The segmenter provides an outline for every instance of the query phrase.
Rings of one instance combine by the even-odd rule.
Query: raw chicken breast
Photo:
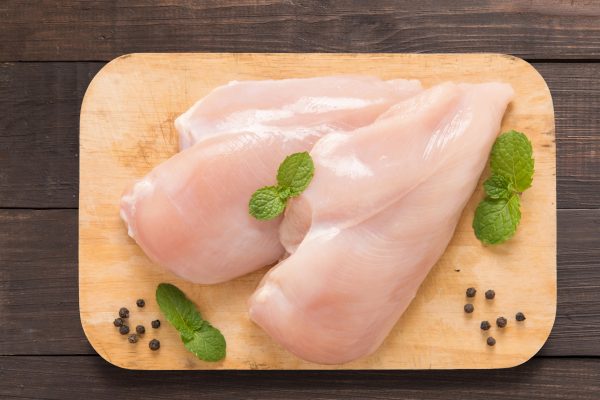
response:
[[[251,195],[258,188],[274,183],[278,166],[285,157],[291,153],[309,150],[320,137],[333,130],[352,130],[371,123],[394,104],[421,91],[419,82],[400,80],[384,82],[376,78],[344,76],[280,81],[253,82],[230,85],[211,93],[204,104],[194,106],[191,116],[184,118],[193,132],[206,133],[202,140],[158,166],[144,178],[131,186],[121,199],[121,216],[128,226],[129,233],[152,260],[185,279],[197,283],[218,283],[240,276],[276,261],[285,253],[279,241],[278,228],[281,218],[270,221],[258,221],[248,214],[248,203]],[[250,124],[248,115],[276,114],[278,109],[286,109],[292,103],[293,113]],[[227,126],[226,131],[207,131],[211,126],[218,130],[223,125]],[[248,96],[257,102],[253,108]],[[297,91],[292,95],[286,91]]]
[[[377,349],[410,303],[428,272],[443,253],[451,238],[463,209],[474,190],[499,130],[502,116],[514,92],[509,85],[500,83],[474,84],[444,83],[395,106],[371,125],[350,133],[330,134],[319,141],[311,152],[315,165],[314,180],[303,194],[289,203],[281,230],[282,241],[291,256],[269,271],[249,302],[250,317],[288,350],[306,360],[325,364],[344,363],[372,353]]]
[[[255,133],[300,127],[308,128],[318,126],[341,129],[362,126],[368,121],[372,121],[374,115],[390,106],[390,101],[397,101],[404,97],[407,89],[413,92],[420,87],[417,81],[393,80],[384,82],[377,78],[366,76],[334,76],[327,77],[296,79],[249,81],[233,81],[226,85],[218,87],[195,104],[175,121],[176,128],[180,134],[180,148],[185,149],[199,141],[220,133],[237,132],[241,129]]]

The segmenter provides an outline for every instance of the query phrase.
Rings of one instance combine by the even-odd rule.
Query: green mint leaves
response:
[[[186,348],[200,359],[213,362],[218,361],[224,358],[226,353],[226,344],[225,339],[219,330],[215,328],[205,321],[201,329],[193,333],[193,336],[181,336],[183,342]]]
[[[284,211],[286,204],[287,197],[280,195],[280,189],[276,186],[268,186],[257,190],[252,196],[249,203],[249,213],[257,219],[262,220],[267,220],[275,218]]]
[[[507,180],[511,189],[517,192],[523,192],[531,186],[534,170],[534,161],[532,155],[532,145],[528,138],[522,133],[512,130],[499,136],[492,148],[490,159],[490,165],[493,177],[495,175],[501,176]]]
[[[182,291],[172,284],[162,283],[158,285],[156,292],[156,299],[161,311],[169,322],[175,327],[180,334],[185,347],[199,358],[205,361],[218,361],[224,358],[226,354],[226,344],[225,339],[219,330],[203,319],[193,303],[188,299]]]
[[[249,213],[258,220],[269,220],[277,217],[283,212],[286,206],[288,199],[299,195],[309,186],[314,174],[314,164],[308,152],[293,153],[285,159],[279,167],[277,174],[277,185],[264,187],[254,192],[249,202]]]
[[[201,328],[203,324],[202,318],[191,301],[187,299],[183,292],[173,285],[161,283],[157,288],[156,293],[156,299],[161,311],[172,325],[181,333],[190,335]]]
[[[278,187],[284,191],[289,188],[288,197],[292,197],[297,196],[303,192],[308,186],[314,174],[314,165],[311,157],[308,152],[304,152],[300,153],[295,153],[289,156],[283,161],[278,170],[277,177]]]
[[[510,195],[509,184],[507,180],[503,176],[497,175],[493,175],[484,182],[484,186],[485,192],[487,196],[493,199],[498,199],[506,197]]]
[[[481,201],[476,210],[473,222],[473,227],[476,237],[485,244],[500,244],[511,238],[515,233],[521,219],[520,204],[520,193],[531,187],[534,170],[534,162],[532,154],[532,145],[528,138],[522,133],[513,130],[499,135],[492,149],[490,159],[490,164],[492,175],[483,184],[487,197]]]
[[[476,210],[473,225],[477,238],[484,243],[489,244],[497,244],[502,243],[513,236],[521,219],[519,195],[513,194],[507,198],[493,199],[489,198],[481,201]]]

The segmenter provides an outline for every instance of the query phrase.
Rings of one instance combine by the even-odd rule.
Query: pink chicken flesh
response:
[[[369,124],[393,105],[421,91],[420,82],[402,80],[384,81],[370,77],[339,76],[305,79],[294,79],[278,81],[254,81],[230,84],[216,89],[177,120],[184,146],[196,143],[158,166],[145,177],[131,185],[121,199],[121,216],[127,226],[130,235],[153,261],[167,268],[177,275],[191,282],[209,284],[223,282],[277,261],[285,253],[277,234],[281,218],[270,221],[259,221],[248,215],[248,202],[255,189],[274,183],[278,165],[288,154],[309,150],[319,138],[332,131],[350,131]]]
[[[332,133],[320,140],[311,151],[315,166],[314,180],[303,194],[289,203],[281,229],[281,240],[291,256],[269,271],[249,302],[250,317],[273,338],[291,352],[308,361],[330,364],[344,363],[372,353],[378,348],[410,303],[428,272],[444,252],[452,236],[462,211],[473,192],[499,130],[502,117],[513,95],[512,87],[502,83],[468,84],[445,83],[434,87],[393,107],[372,124],[348,133]]]
[[[200,141],[215,135],[240,131],[260,133],[275,133],[280,130],[315,129],[321,131],[346,130],[362,126],[373,121],[376,116],[396,102],[420,90],[420,83],[416,81],[397,80],[383,81],[377,78],[368,76],[334,76],[328,77],[297,79],[250,81],[234,81],[215,89],[207,96],[201,99],[175,121],[175,125],[180,135],[180,149],[185,149]]]

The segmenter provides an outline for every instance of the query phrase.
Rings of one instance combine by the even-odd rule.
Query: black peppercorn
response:
[[[492,337],[488,337],[487,340],[487,345],[490,346],[494,346],[496,344],[496,340]]]
[[[121,335],[125,335],[129,333],[130,329],[129,330],[129,326],[125,325],[121,325],[123,326],[120,326],[119,331]]]
[[[133,334],[128,337],[129,344],[130,343],[137,343],[138,339],[138,336],[135,334]]]
[[[149,343],[149,348],[153,351],[155,351],[159,349],[160,348],[160,344],[159,340],[155,339],[152,339]]]
[[[482,330],[486,331],[490,329],[491,326],[489,322],[487,321],[482,321],[480,325],[481,330]]]
[[[137,325],[139,326],[136,326],[136,332],[141,335],[145,333],[145,327],[141,325]]]
[[[516,313],[515,317],[517,321],[521,322],[525,320],[526,319],[525,315],[521,312],[517,312],[519,313]]]
[[[127,308],[123,307],[119,310],[119,317],[124,318],[129,318],[129,310]]]
[[[494,299],[495,295],[495,291],[490,289],[485,292],[485,298],[489,300]]]
[[[113,323],[115,327],[118,327],[122,326],[124,322],[122,318],[116,318]]]
[[[160,322],[159,320],[155,320],[151,322],[151,324],[152,328],[156,329],[160,327]]]
[[[141,308],[145,306],[145,300],[143,299],[139,299],[136,301],[136,305]]]
[[[498,319],[497,317],[496,323],[499,328],[503,328],[506,327],[507,323],[507,319],[503,317],[499,317]]]
[[[475,297],[476,293],[477,292],[475,288],[471,287],[466,290],[466,296],[470,298]]]
[[[474,305],[469,303],[464,306],[464,311],[467,313],[472,313],[474,310]]]

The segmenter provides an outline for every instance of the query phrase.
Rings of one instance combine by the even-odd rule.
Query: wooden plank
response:
[[[310,371],[230,371],[224,372],[158,371],[126,371],[110,366],[99,357],[79,356],[71,357],[0,357],[0,397],[5,398],[63,400],[89,398],[100,399],[128,398],[177,399],[209,398],[214,400],[238,398],[253,399],[392,399],[475,399],[498,400],[566,399],[596,400],[600,391],[600,359],[536,358],[521,366],[512,369],[457,371]]]
[[[596,208],[600,207],[600,150],[600,88],[600,63],[554,64],[539,63],[534,65],[545,79],[551,90],[554,99],[557,136],[557,174],[558,208]]]
[[[0,64],[0,91],[3,95],[0,100],[0,148],[12,150],[0,153],[0,207],[77,207],[77,200],[79,109],[83,95],[91,79],[104,63],[16,63],[12,64]],[[552,92],[556,118],[558,208],[600,208],[600,156],[600,134],[597,128],[600,123],[600,63],[535,63],[534,65],[546,80]]]
[[[3,320],[0,324],[0,354],[23,354],[88,353],[92,351],[83,333],[79,317],[77,279],[77,210],[0,210],[0,314]]]
[[[600,258],[600,210],[561,210],[558,214],[559,231],[558,240],[558,302],[557,315],[554,328],[548,341],[540,353],[543,355],[593,355],[600,356],[600,302],[600,269],[598,265]]]
[[[80,1],[46,0],[42,3],[20,0],[4,0],[0,6],[0,61],[42,60],[109,60],[122,54],[134,52],[184,52],[193,51],[238,52],[501,52],[531,59],[566,59],[573,58],[588,59],[600,57],[600,31],[598,27],[600,4],[590,1],[546,0],[503,2],[485,0],[457,2],[453,0],[435,1],[378,1],[376,6],[369,2],[353,1],[323,3],[319,1],[258,1],[250,0],[191,2],[164,0],[124,2],[116,1]]]
[[[49,210],[45,211],[25,210],[2,210],[0,214],[0,313],[4,321],[0,326],[0,355],[37,354],[94,354],[83,333],[78,317],[77,258],[76,248],[78,215],[76,210]],[[600,293],[597,283],[600,279],[600,270],[596,267],[600,256],[600,238],[597,234],[600,223],[600,210],[558,210],[558,312],[551,336],[540,353],[546,356],[566,356],[571,355],[600,356],[600,343],[597,339],[600,334]],[[112,334],[111,328],[107,328],[107,333]]]
[[[17,64],[0,64],[0,155],[0,207],[30,207],[37,208],[60,207],[77,207],[78,167],[78,119],[81,100],[89,82],[102,65],[98,63],[21,63]]]
[[[497,368],[518,365],[536,354],[548,337],[555,317],[556,303],[556,173],[553,106],[549,91],[541,76],[529,64],[518,58],[494,54],[419,55],[395,54],[199,54],[134,54],[114,60],[98,73],[86,94],[81,111],[79,260],[80,308],[83,326],[89,340],[99,354],[119,366],[144,369],[247,369],[259,365],[264,369],[414,369]],[[279,346],[248,318],[246,303],[266,271],[262,270],[222,284],[209,286],[194,285],[166,272],[158,273],[127,234],[116,208],[125,186],[148,173],[149,169],[177,152],[177,133],[173,127],[173,118],[215,87],[236,79],[276,79],[349,73],[374,73],[382,79],[407,78],[420,80],[425,87],[448,81],[480,82],[502,80],[511,84],[516,94],[502,120],[502,130],[515,129],[528,132],[536,157],[536,184],[524,194],[521,210],[524,222],[516,236],[499,251],[483,248],[472,233],[472,215],[482,196],[482,187],[471,197],[448,248],[424,281],[409,308],[378,350],[371,355],[340,365],[324,365],[302,361]],[[132,303],[137,296],[151,297],[158,283],[165,281],[173,282],[201,307],[203,315],[224,332],[229,332],[230,345],[226,359],[219,363],[200,362],[182,346],[169,350],[170,357],[159,358],[130,346],[122,348],[124,338],[105,333],[123,299]],[[491,351],[482,338],[479,322],[483,319],[495,319],[501,313],[515,314],[520,309],[531,315],[524,324],[511,324],[500,333],[502,342]],[[472,285],[481,289],[493,285],[498,295],[492,305],[481,297],[473,302],[481,310],[466,318],[463,311],[465,288]],[[179,340],[176,330],[164,330],[161,337],[168,341]],[[119,275],[136,277],[136,286],[114,278]],[[143,311],[147,315],[158,312],[156,305],[150,302]],[[203,80],[189,80],[189,71],[196,71]]]

